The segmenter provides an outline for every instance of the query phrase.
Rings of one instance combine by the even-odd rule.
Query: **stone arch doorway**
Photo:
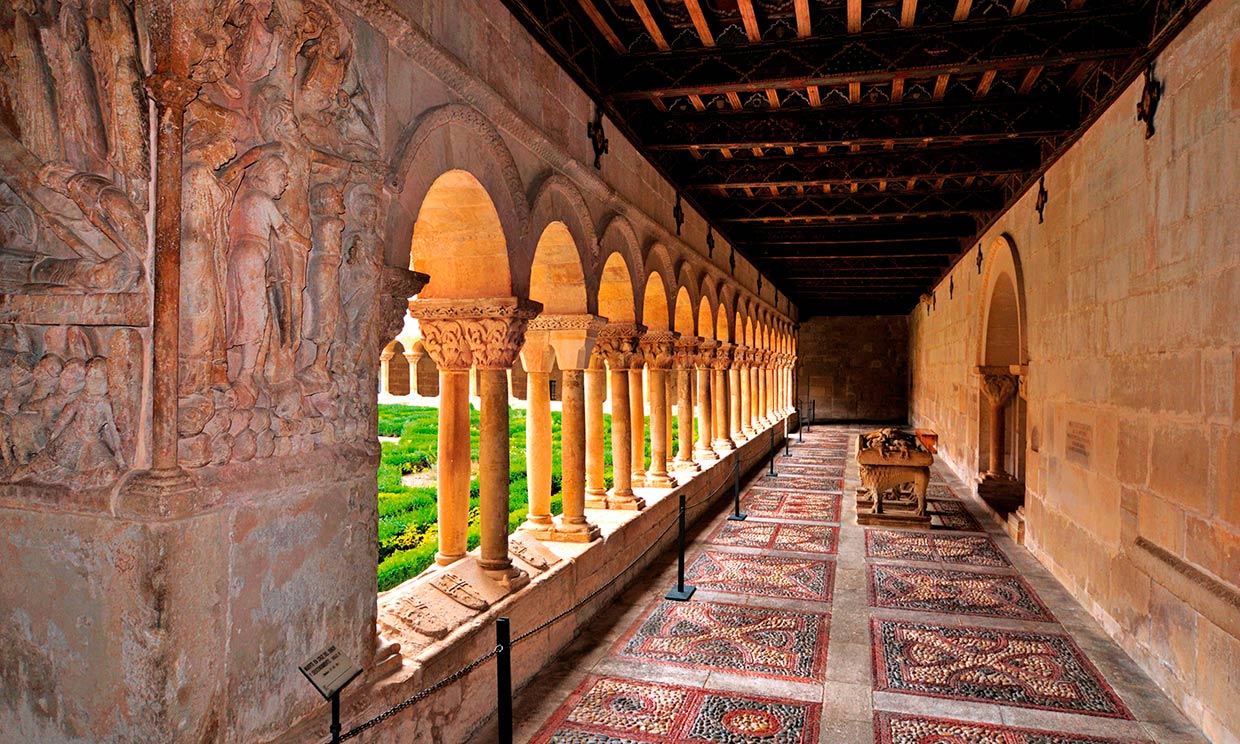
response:
[[[1026,314],[1023,275],[1014,242],[1005,234],[993,242],[987,256],[979,318],[978,378],[979,390],[977,411],[979,495],[1008,525],[1009,530],[1018,541],[1023,539],[1023,511],[1025,488],[1027,398],[1024,390],[1027,377],[1027,338],[1025,330]]]

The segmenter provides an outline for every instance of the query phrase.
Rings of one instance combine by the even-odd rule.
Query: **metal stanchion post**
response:
[[[784,429],[785,451],[785,457],[790,457],[790,443],[788,427],[788,420],[786,417],[784,420]]]
[[[668,600],[677,601],[688,601],[697,589],[693,586],[684,583],[685,565],[685,534],[686,504],[684,492],[679,495],[679,500],[678,571],[677,586],[665,596]]]
[[[798,444],[803,443],[803,432],[805,427],[805,423],[803,419],[803,414],[802,410],[798,408],[797,412],[798,420],[798,425],[797,429],[798,437]]]
[[[816,400],[811,400],[810,405],[810,414],[809,421],[811,425],[815,419],[815,410]]]
[[[331,722],[329,730],[332,744],[339,744],[341,739],[340,705],[339,690],[330,697],[331,709]]]
[[[769,466],[768,477],[775,477],[778,475],[775,471],[774,466],[775,453],[774,438],[774,431],[772,427],[770,431],[769,456]]]
[[[741,513],[740,501],[739,478],[739,455],[734,461],[734,513],[726,518],[730,521],[742,521],[747,519],[747,514]]]
[[[497,660],[498,724],[498,744],[512,744],[513,736],[510,625],[509,617],[501,617],[496,620]]]

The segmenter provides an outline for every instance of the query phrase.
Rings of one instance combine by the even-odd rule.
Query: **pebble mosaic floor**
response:
[[[662,597],[675,583],[675,553],[657,561],[517,696],[516,741],[549,744],[1203,744],[1207,742],[1024,548],[1014,544],[985,510],[945,468],[934,467],[929,495],[934,528],[931,532],[859,527],[853,497],[858,481],[852,450],[856,434],[873,427],[817,426],[775,459],[778,477],[756,472],[741,500],[747,521],[727,521],[724,503],[701,523],[687,552],[687,581],[698,588],[690,602],[669,602]],[[485,729],[473,744],[494,741]]]

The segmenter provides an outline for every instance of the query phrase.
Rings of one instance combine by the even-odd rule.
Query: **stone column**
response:
[[[735,363],[738,369],[738,383],[740,414],[740,429],[742,436],[748,439],[753,438],[756,433],[753,426],[751,388],[751,350],[741,346],[737,351]]]
[[[729,385],[729,371],[732,361],[732,355],[735,347],[729,343],[721,343],[716,349],[712,360],[714,401],[715,438],[712,442],[712,449],[721,454],[735,450],[735,444],[732,438],[730,403],[731,397]]]
[[[588,367],[584,372],[584,381],[586,404],[585,415],[586,437],[586,483],[585,494],[587,508],[607,509],[607,491],[605,482],[604,429],[604,404],[607,390],[605,361],[600,349],[596,345],[590,358]]]
[[[606,500],[606,508],[639,510],[645,507],[644,499],[635,496],[632,490],[632,452],[629,371],[636,354],[636,339],[645,330],[642,326],[632,323],[608,324],[599,334],[598,345],[607,361],[612,398],[612,451],[614,488]]]
[[[666,451],[665,471],[671,472],[674,468],[675,448],[673,426],[673,416],[672,412],[677,398],[675,371],[670,368],[664,370],[665,387],[666,425],[665,433]]]
[[[469,380],[472,357],[465,329],[465,321],[448,317],[447,312],[450,306],[440,301],[416,300],[410,302],[411,313],[420,320],[424,346],[439,370],[440,398],[438,421],[437,472],[439,549],[434,560],[443,567],[466,556],[470,481],[470,425]]]
[[[763,428],[760,419],[760,392],[758,362],[758,350],[750,349],[747,355],[747,371],[749,379],[750,397],[749,415],[750,425],[755,434]]]
[[[697,472],[701,470],[700,466],[693,458],[693,396],[692,383],[698,338],[681,336],[674,344],[674,363],[678,382],[677,386],[678,444],[675,469],[682,472]]]
[[[1007,404],[1017,390],[1017,377],[1009,373],[996,374],[986,370],[982,375],[981,389],[990,404],[990,432],[989,465],[984,477],[988,480],[1010,481],[1013,477],[1006,472],[1004,463],[1005,457],[1005,411]]]
[[[734,442],[747,438],[743,433],[740,398],[741,376],[740,361],[736,358],[739,354],[740,348],[733,351],[734,358],[728,372],[729,406],[731,437]]]
[[[409,370],[410,391],[410,395],[420,394],[417,382],[417,366],[424,354],[422,351],[406,351],[403,355]]]
[[[587,521],[584,511],[586,504],[587,418],[586,413],[585,370],[589,365],[598,332],[605,322],[596,316],[584,315],[542,315],[530,321],[526,334],[527,346],[542,344],[552,350],[562,372],[561,470],[562,474],[561,490],[563,513],[550,533],[535,528],[535,533],[540,539],[570,542],[589,542],[600,537],[599,528]],[[605,502],[606,491],[603,486],[602,427],[602,396],[597,400],[598,450],[598,485]],[[547,450],[550,457],[550,441]]]
[[[645,463],[645,441],[646,427],[645,402],[644,359],[641,352],[641,335],[634,339],[634,351],[628,371],[629,387],[631,462],[631,482],[633,487],[644,487],[646,474]]]
[[[704,340],[699,344],[696,362],[697,398],[698,412],[698,437],[694,451],[694,460],[714,461],[719,458],[712,448],[713,430],[713,401],[711,393],[711,377],[713,373],[712,364],[714,356],[714,351],[718,344],[712,340]]]
[[[779,418],[777,410],[775,380],[776,382],[775,365],[776,358],[774,352],[768,352],[766,364],[764,369],[766,380],[766,387],[765,402],[768,422],[773,425]]]
[[[677,482],[669,477],[667,470],[668,435],[670,421],[667,390],[667,378],[672,364],[676,334],[666,331],[655,331],[646,333],[641,342],[650,386],[651,418],[650,426],[651,436],[650,468],[646,475],[646,486],[656,488],[674,488]]]
[[[388,380],[390,372],[390,363],[395,355],[395,350],[384,349],[380,354],[379,391],[382,395],[390,393]]]
[[[533,334],[527,330],[525,344],[521,352],[521,359],[527,373],[526,461],[529,498],[527,519],[521,526],[522,530],[531,532],[541,538],[550,538],[554,528],[551,511],[552,469],[552,422],[550,400],[550,377],[555,361],[554,351],[543,334]]]

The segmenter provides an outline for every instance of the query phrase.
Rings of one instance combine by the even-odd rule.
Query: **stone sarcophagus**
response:
[[[884,428],[857,436],[857,459],[862,488],[857,491],[858,524],[900,526],[929,529],[931,520],[926,507],[926,495],[933,455],[922,442],[922,438],[894,428]]]

